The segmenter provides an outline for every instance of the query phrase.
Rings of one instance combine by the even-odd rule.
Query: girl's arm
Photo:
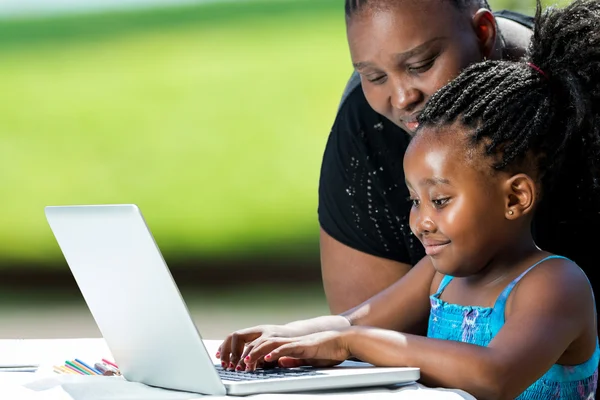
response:
[[[281,326],[262,325],[236,331],[227,336],[218,349],[218,355],[224,367],[232,369],[238,367],[245,368],[244,359],[257,346],[272,337],[296,337],[329,330],[341,330],[352,325],[365,325],[398,330],[414,333],[425,334],[429,312],[429,295],[435,271],[428,257],[419,262],[402,278],[382,292],[342,315],[332,315],[292,322]]]
[[[422,337],[374,328],[354,327],[343,333],[342,342],[352,356],[379,366],[411,366],[420,368],[423,382],[428,385],[463,389],[479,399],[514,399],[558,361],[567,365],[575,365],[585,362],[594,353],[596,342],[595,314],[592,293],[587,278],[577,266],[565,260],[557,259],[548,261],[526,275],[513,291],[506,308],[506,323],[488,347]]]

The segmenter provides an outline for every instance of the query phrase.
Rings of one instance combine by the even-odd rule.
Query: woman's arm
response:
[[[429,257],[425,257],[409,270],[403,278],[398,280],[392,285],[356,307],[342,314],[355,326],[369,326],[417,334],[425,335],[426,331],[430,308],[429,294],[437,287],[441,279],[441,275],[437,274],[431,262]]]
[[[384,290],[406,275],[412,266],[408,264],[402,263],[368,254],[352,248],[339,242],[321,229],[320,234],[321,269],[325,293],[332,313],[339,314],[357,306]]]

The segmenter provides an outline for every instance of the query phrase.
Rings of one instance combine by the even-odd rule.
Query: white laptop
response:
[[[50,206],[45,208],[46,217],[94,319],[124,377],[128,380],[163,388],[213,395],[243,395],[261,393],[306,391],[339,388],[375,386],[412,383],[420,378],[419,368],[377,368],[366,364],[363,368],[339,366],[325,369],[308,368],[264,370],[254,373],[223,371],[220,365],[215,365],[204,344],[165,262],[137,205],[81,205],[77,206]],[[220,377],[226,373],[233,374],[233,378]]]

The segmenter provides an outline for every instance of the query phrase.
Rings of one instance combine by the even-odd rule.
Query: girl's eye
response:
[[[412,202],[412,206],[416,208],[418,208],[420,204],[420,201],[417,199],[409,198],[408,200]]]
[[[449,202],[450,198],[439,198],[441,199],[436,199],[432,200],[432,202],[436,208],[441,208],[447,204]]]

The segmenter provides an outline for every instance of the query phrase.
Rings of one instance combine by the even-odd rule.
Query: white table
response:
[[[112,359],[111,353],[103,339],[86,339],[0,340],[0,399],[23,400],[106,400],[114,399],[123,400],[191,400],[207,396],[153,388],[139,383],[129,382],[121,377],[62,375],[53,373],[52,365],[63,365],[65,361],[78,358],[92,363],[103,358]],[[256,399],[308,400],[326,396],[338,400],[374,399],[423,400],[476,400],[464,391],[429,388],[416,384],[397,388],[353,389],[323,393],[269,394],[246,396]],[[34,364],[41,365],[36,372],[3,372],[1,366]],[[206,345],[213,355],[220,341],[207,340]],[[218,396],[214,399],[234,398]]]

